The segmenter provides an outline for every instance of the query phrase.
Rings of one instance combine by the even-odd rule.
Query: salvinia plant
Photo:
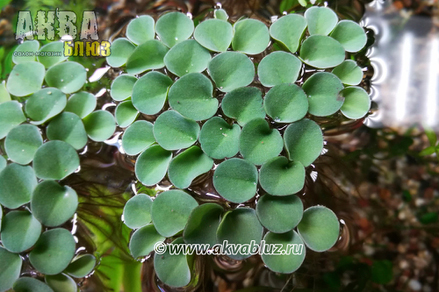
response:
[[[352,21],[340,20],[333,11],[325,7],[311,7],[303,15],[289,14],[281,17],[269,26],[256,19],[241,19],[232,25],[223,9],[215,10],[215,19],[206,19],[196,26],[186,14],[178,12],[165,13],[156,21],[148,15],[135,18],[127,26],[126,37],[113,40],[107,63],[122,73],[112,82],[110,94],[117,106],[113,115],[107,110],[96,110],[96,96],[81,90],[86,81],[86,68],[63,57],[14,56],[15,66],[8,79],[0,85],[0,191],[0,292],[12,288],[18,292],[37,287],[42,291],[75,291],[75,278],[85,277],[94,269],[95,256],[77,251],[74,235],[64,226],[76,212],[79,198],[73,189],[63,184],[63,179],[80,169],[79,154],[89,141],[102,142],[113,136],[117,126],[123,130],[120,150],[135,159],[135,174],[139,182],[148,187],[169,186],[155,197],[137,193],[126,204],[122,219],[132,231],[129,247],[132,257],[139,259],[149,256],[157,243],[165,242],[215,245],[226,241],[230,244],[260,243],[263,238],[267,244],[305,244],[311,251],[322,252],[332,248],[339,236],[339,222],[332,210],[320,205],[304,208],[300,197],[306,193],[304,183],[309,169],[323,151],[324,141],[322,130],[315,120],[319,117],[359,119],[369,113],[370,97],[358,84],[362,81],[362,70],[350,57],[366,45],[364,29]],[[182,287],[191,283],[193,259],[190,255],[154,254],[155,271],[159,279],[170,287]],[[278,273],[293,273],[302,265],[306,253],[276,255],[266,254],[260,256],[268,268]],[[38,41],[26,41],[17,48],[17,52],[38,51],[62,51],[62,42],[54,42],[40,48]],[[229,257],[240,260],[250,257],[250,251],[241,251]],[[199,185],[210,200],[206,203],[194,188]]]
[[[18,46],[15,52],[22,52],[13,57],[14,67],[7,80],[0,84],[0,193],[0,292],[12,289],[17,292],[24,291],[77,291],[76,279],[81,279],[92,272],[96,263],[96,257],[78,249],[77,240],[73,235],[75,231],[67,228],[78,207],[78,196],[74,189],[62,183],[63,179],[80,169],[80,162],[78,151],[85,147],[89,139],[96,141],[103,141],[113,135],[116,127],[114,116],[109,111],[95,110],[97,103],[96,98],[93,94],[80,90],[86,82],[87,71],[81,64],[67,60],[62,54],[63,46],[62,42],[53,42],[41,47],[38,41],[27,41]],[[50,56],[45,56],[44,52],[52,52]],[[57,58],[53,52],[61,53]]]
[[[147,14],[133,19],[126,28],[126,36],[113,40],[107,63],[120,73],[112,82],[110,94],[116,105],[115,116],[118,126],[124,129],[120,148],[135,161],[135,174],[138,182],[148,187],[169,187],[154,197],[138,193],[127,202],[123,214],[124,223],[133,230],[129,246],[132,257],[140,259],[150,256],[158,243],[189,244],[247,244],[264,240],[266,244],[305,244],[311,251],[322,252],[333,247],[339,236],[339,222],[332,210],[320,205],[305,208],[300,197],[306,193],[304,186],[308,168],[323,153],[324,139],[321,128],[315,121],[317,117],[360,119],[368,113],[371,104],[369,94],[359,85],[363,77],[362,69],[350,57],[365,46],[367,38],[363,28],[353,21],[339,20],[335,12],[325,7],[311,7],[303,14],[289,14],[281,17],[269,26],[258,20],[243,18],[231,24],[225,11],[221,9],[215,10],[213,19],[206,19],[197,25],[185,14],[178,12],[167,13],[155,20]],[[155,272],[160,280],[171,287],[181,287],[191,283],[191,255],[170,255],[168,250],[163,254],[154,253]],[[293,273],[303,264],[306,250],[299,255],[262,255],[262,260],[270,270],[281,273]],[[251,251],[241,251],[228,257],[238,260],[249,258]],[[195,187],[210,198],[206,203]]]

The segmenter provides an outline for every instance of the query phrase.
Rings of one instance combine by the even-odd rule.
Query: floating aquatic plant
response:
[[[151,188],[166,179],[173,186],[155,197],[140,193],[128,200],[123,211],[124,222],[133,231],[128,248],[134,258],[145,257],[161,242],[215,244],[227,241],[231,244],[257,244],[264,240],[269,244],[305,244],[310,250],[321,252],[331,248],[339,237],[339,221],[331,210],[321,205],[304,208],[300,195],[306,192],[307,169],[321,155],[324,145],[324,135],[316,117],[359,119],[369,113],[370,97],[358,84],[362,81],[362,70],[349,56],[365,47],[366,37],[363,28],[351,21],[340,20],[330,8],[313,6],[303,14],[289,14],[281,17],[269,26],[257,19],[243,19],[231,24],[224,10],[216,9],[214,19],[206,19],[196,26],[188,16],[179,12],[165,13],[156,22],[151,16],[141,16],[128,23],[125,37],[113,41],[107,63],[121,72],[111,85],[110,94],[117,106],[114,115],[106,110],[96,110],[96,96],[81,90],[86,82],[86,69],[78,63],[61,58],[18,57],[13,59],[15,66],[5,83],[0,85],[0,136],[5,155],[0,157],[0,292],[12,288],[16,291],[68,291],[76,289],[74,278],[86,277],[95,267],[96,259],[92,254],[77,254],[75,239],[69,231],[61,227],[76,211],[79,197],[72,188],[63,184],[63,179],[75,172],[81,164],[78,153],[89,141],[102,142],[111,137],[117,126],[123,130],[121,144],[124,152],[135,159],[135,175],[141,184]],[[155,270],[159,279],[171,287],[183,287],[192,281],[193,256],[183,254],[173,255],[167,252],[153,255]],[[278,273],[294,273],[302,264],[307,253],[305,249],[299,254],[263,254],[261,258],[268,268]],[[214,202],[200,203],[191,188],[199,179],[221,198]],[[41,46],[34,40],[17,46],[18,51],[38,51],[61,50],[60,41]],[[27,254],[31,266],[44,277],[44,282],[32,277],[20,277],[23,253]],[[241,250],[230,257],[240,261],[252,255],[250,251]],[[313,70],[304,76],[304,68]]]
[[[80,165],[80,160],[77,151],[85,147],[89,139],[102,142],[113,135],[116,125],[113,115],[105,110],[94,111],[97,103],[94,95],[80,90],[86,82],[87,71],[81,64],[61,58],[37,57],[13,57],[15,65],[2,89],[0,103],[0,139],[4,156],[0,156],[0,218],[1,222],[0,265],[0,291],[6,291],[12,288],[16,291],[77,291],[77,285],[73,278],[83,278],[92,272],[96,264],[95,255],[78,253],[75,240],[71,232],[61,226],[73,217],[78,207],[78,195],[71,187],[62,184],[62,180],[77,170]],[[40,48],[38,41],[27,41],[18,46],[16,51],[62,51],[62,42],[50,43]],[[25,256],[29,258],[30,266],[43,277],[45,282],[29,277],[20,277]]]
[[[335,13],[327,7],[311,7],[303,14],[289,14],[281,17],[269,26],[256,19],[241,19],[234,23],[228,21],[227,13],[221,9],[214,10],[215,18],[204,20],[195,27],[187,15],[177,12],[166,13],[155,22],[149,16],[141,16],[128,23],[126,37],[114,40],[108,63],[121,73],[111,85],[111,95],[120,108],[126,108],[117,120],[119,126],[126,129],[122,136],[122,145],[125,152],[135,158],[135,176],[144,186],[153,187],[166,179],[173,187],[151,198],[145,194],[137,194],[128,201],[124,210],[124,223],[133,230],[130,242],[130,251],[134,258],[148,256],[160,242],[216,244],[224,242],[249,245],[250,241],[282,244],[304,244],[311,250],[321,252],[330,249],[336,242],[339,235],[339,221],[331,210],[323,206],[313,206],[305,209],[299,196],[305,192],[306,169],[321,155],[325,139],[316,117],[336,117],[343,115],[348,119],[360,119],[368,113],[370,106],[369,95],[358,85],[364,76],[355,61],[345,58],[365,47],[366,37],[363,28],[351,21],[340,21]],[[191,257],[187,255],[172,255],[166,252],[154,256],[155,271],[160,280],[172,287],[186,286],[191,282]],[[273,272],[292,273],[300,267],[306,257],[304,249],[301,255],[263,255],[262,260]],[[199,203],[191,187],[201,179],[223,199],[217,202]],[[241,252],[229,257],[240,260],[250,257],[250,252]],[[315,70],[304,78],[304,68]]]

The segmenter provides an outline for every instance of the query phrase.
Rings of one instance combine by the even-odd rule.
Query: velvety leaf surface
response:
[[[333,114],[339,110],[343,103],[343,98],[340,98],[339,93],[343,89],[343,85],[336,75],[326,72],[319,72],[314,74],[304,82],[302,88],[308,96],[309,106],[309,113],[316,116],[327,116]]]
[[[78,206],[78,197],[75,191],[68,186],[63,186],[54,181],[47,180],[38,184],[33,193],[31,200],[31,206],[32,214],[44,225],[50,227],[60,226],[73,216]]]
[[[55,275],[63,271],[68,265],[74,256],[75,250],[75,240],[68,230],[61,228],[57,228],[46,231],[41,235],[34,248],[29,254],[29,259],[32,266],[38,270],[38,271],[47,275]]]
[[[51,67],[47,70],[45,78],[46,83],[51,87],[59,88],[63,93],[72,93],[77,91],[82,88],[86,81],[87,73],[84,67],[80,64],[76,62],[65,62],[58,64]]]
[[[151,186],[159,183],[163,179],[166,174],[169,164],[172,158],[172,152],[167,151],[158,145],[153,145],[145,150],[142,154],[140,154],[136,161],[135,168],[135,172],[136,176],[141,183],[147,186]]]
[[[47,142],[40,147],[36,152],[34,157],[33,166],[37,177],[43,179],[61,180],[75,171],[79,166],[79,158],[75,149],[66,142],[56,140]]]
[[[340,225],[337,216],[329,209],[323,206],[314,206],[304,210],[303,217],[297,228],[300,235],[307,246],[312,250],[318,252],[322,252],[328,250],[338,241]]]
[[[263,164],[260,170],[260,184],[265,191],[271,195],[280,196],[290,195],[298,192],[303,188],[305,180],[305,170],[303,166],[300,162],[290,161],[285,157],[281,156],[272,159]]]
[[[194,25],[192,20],[183,13],[179,12],[171,12],[163,15],[158,19],[156,26],[156,30],[157,34],[160,39],[166,46],[171,47],[189,38],[192,34],[194,30]]]
[[[213,91],[212,82],[207,77],[200,73],[191,73],[182,77],[171,86],[168,96],[169,103],[171,107],[185,117],[198,121],[207,119],[213,116],[216,112],[218,108],[218,100],[212,97]]]
[[[295,228],[302,218],[303,212],[303,205],[301,200],[295,195],[283,196],[281,197],[277,196],[273,196],[266,194],[259,199],[256,208],[256,213],[262,225],[273,233],[285,233]]]
[[[151,211],[152,199],[148,195],[144,194],[138,194],[133,197],[126,202],[123,212],[124,222],[128,227],[132,229],[136,229],[145,226],[151,222]]]
[[[227,93],[223,99],[221,105],[223,111],[225,115],[231,118],[236,119],[239,125],[244,126],[248,122],[254,119],[259,118],[265,118],[265,112],[263,104],[262,94],[260,90],[254,87],[241,87]]]
[[[252,164],[242,159],[236,158],[232,158],[221,163],[215,170],[213,177],[213,183],[216,190],[219,194],[227,200],[236,203],[241,203],[249,200],[255,196],[257,187],[258,175],[256,167]]]
[[[212,169],[213,164],[213,160],[209,157],[197,146],[192,146],[183,152],[179,154],[171,161],[168,172],[168,176],[172,184],[176,187],[180,189],[184,189],[189,187],[194,179],[200,175],[207,172]]]
[[[259,64],[258,69],[258,76],[261,83],[266,87],[273,87],[273,86],[285,83],[292,83],[296,81],[302,68],[302,63],[297,57],[292,54],[285,52],[281,51],[277,51],[269,54],[263,58]]]
[[[202,46],[211,51],[218,52],[226,52],[231,43],[233,36],[233,29],[231,24],[226,21],[218,19],[209,19],[200,23],[196,28],[194,33],[194,37],[197,42]]]
[[[310,165],[320,154],[323,148],[323,136],[321,128],[313,121],[308,119],[303,119],[303,120],[290,124],[284,132],[284,137],[285,147],[287,150],[290,160],[299,162],[306,166]]]
[[[208,66],[209,73],[219,90],[223,92],[229,92],[237,88],[249,85],[253,81],[255,73],[255,69],[252,61],[244,54],[237,52],[228,51],[217,55],[211,60]]]
[[[134,50],[129,57],[126,63],[126,69],[127,73],[132,75],[139,74],[148,70],[155,69],[159,69],[165,66],[163,59],[169,49],[161,42],[157,40],[149,40],[138,46]]]
[[[229,244],[249,244],[253,241],[258,245],[262,238],[263,232],[263,228],[258,219],[257,218],[255,210],[250,208],[244,207],[246,208],[238,208],[225,214],[219,226],[217,233],[217,237],[220,244],[224,241],[227,240]],[[239,260],[247,258],[251,255],[251,251],[240,250],[235,254],[228,256],[234,259]]]
[[[198,204],[196,200],[184,191],[178,190],[170,190],[159,194],[153,202],[151,212],[153,223],[159,234],[166,237],[170,237],[176,234],[180,231],[184,229],[190,214],[194,208],[198,206]]]
[[[269,125],[265,119],[254,119],[247,123],[243,128],[239,139],[240,151],[244,159],[254,164],[259,165],[263,164],[268,160],[279,155],[283,148],[283,142],[282,137],[278,130],[274,129],[271,129]]]

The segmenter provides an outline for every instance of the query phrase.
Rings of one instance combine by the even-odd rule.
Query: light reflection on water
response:
[[[375,72],[372,82],[372,99],[379,104],[379,112],[368,118],[367,125],[374,127],[388,126],[395,127],[407,127],[414,124],[427,125],[439,129],[439,119],[437,118],[439,69],[439,38],[437,30],[434,26],[432,18],[412,14],[404,10],[398,10],[389,2],[373,1],[368,5],[364,19],[364,24],[376,32],[376,42],[368,53]]]

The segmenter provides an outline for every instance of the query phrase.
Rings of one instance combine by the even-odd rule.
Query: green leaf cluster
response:
[[[155,245],[163,242],[216,244],[225,241],[243,244],[264,239],[268,243],[305,244],[309,249],[320,252],[330,249],[337,241],[339,234],[339,223],[335,213],[323,206],[315,206],[304,209],[300,196],[304,191],[307,169],[322,154],[325,139],[317,118],[343,116],[347,119],[359,119],[364,117],[370,109],[370,97],[359,85],[363,77],[361,68],[347,56],[362,49],[366,43],[366,35],[362,27],[351,21],[339,20],[336,14],[328,7],[311,7],[303,14],[289,14],[281,17],[269,26],[256,19],[243,18],[231,24],[226,13],[222,8],[214,11],[215,18],[204,20],[196,26],[187,15],[177,12],[165,13],[156,21],[147,15],[131,20],[127,28],[126,37],[113,41],[112,49],[119,62],[115,66],[112,55],[106,59],[111,66],[120,68],[123,73],[112,82],[111,95],[121,110],[116,119],[120,127],[127,127],[122,136],[122,146],[125,153],[135,157],[135,175],[139,182],[148,187],[158,186],[163,182],[170,183],[172,188],[153,197],[140,193],[128,201],[124,210],[124,223],[134,231],[131,237],[130,250],[134,258],[149,256]],[[173,288],[190,284],[191,256],[154,255],[155,269],[160,280]],[[271,270],[282,273],[292,273],[300,267],[305,257],[305,251],[300,255],[266,255],[261,258]],[[227,203],[198,203],[191,188],[200,179]],[[251,256],[247,251],[229,256],[239,260]],[[255,55],[263,56],[258,64]],[[305,75],[305,69],[313,73]]]
[[[11,58],[15,65],[6,81],[0,86],[0,140],[1,152],[5,155],[0,157],[0,219],[1,224],[0,263],[0,291],[6,291],[12,288],[16,291],[77,291],[77,285],[73,278],[83,278],[92,272],[96,264],[95,255],[78,253],[73,235],[61,226],[74,217],[78,206],[78,196],[75,190],[63,183],[64,179],[78,170],[80,166],[78,151],[84,148],[90,139],[96,141],[104,141],[112,136],[116,127],[113,115],[107,111],[96,110],[96,97],[92,94],[81,90],[86,83],[87,71],[81,64],[69,60],[65,57],[16,57]],[[62,51],[62,42],[49,43],[40,48],[38,41],[25,41],[17,47],[15,51],[31,51],[35,52]],[[24,257],[19,254],[26,255],[32,268],[42,276],[38,279],[29,277],[21,277]]]

